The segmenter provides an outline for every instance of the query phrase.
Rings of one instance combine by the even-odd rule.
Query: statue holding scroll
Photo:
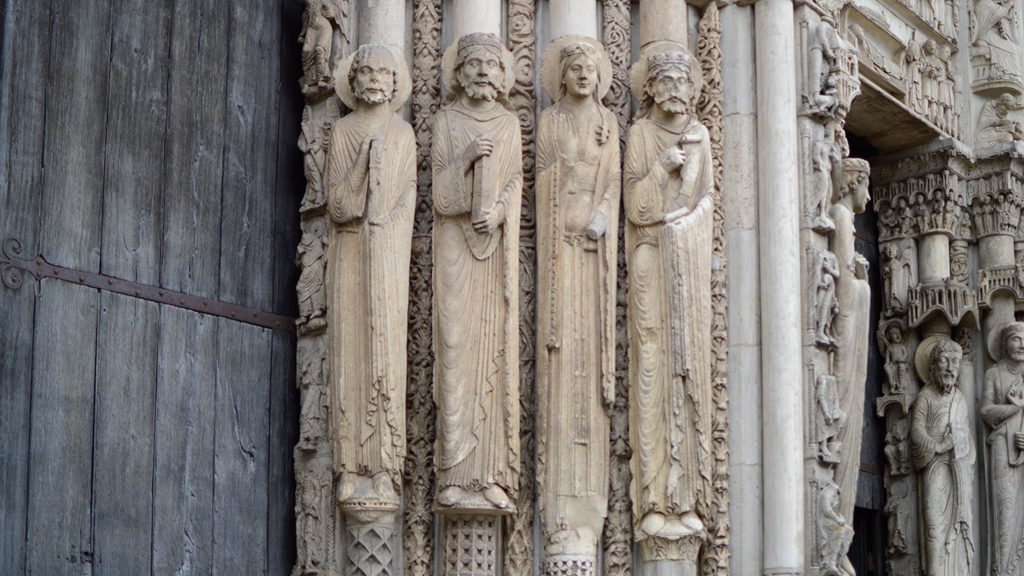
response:
[[[392,48],[367,44],[341,62],[336,72],[338,95],[353,112],[337,121],[332,128],[327,165],[327,212],[333,227],[329,243],[329,352],[334,463],[339,479],[337,495],[343,508],[397,509],[405,452],[405,409],[407,318],[411,241],[416,194],[415,139],[411,126],[395,113],[410,93],[411,84],[405,64]]]
[[[435,399],[438,407],[438,431],[436,455],[438,474],[437,505],[443,510],[467,511],[510,510],[519,472],[519,330],[518,282],[519,226],[522,180],[521,136],[518,118],[506,106],[506,98],[514,82],[512,55],[493,34],[476,33],[464,36],[448,49],[441,64],[449,101],[436,115],[433,131],[433,207]]]
[[[555,103],[543,112],[538,125],[537,152],[538,309],[537,365],[540,503],[548,563],[571,562],[592,566],[596,560],[597,544],[607,514],[610,428],[609,410],[615,399],[615,322],[618,208],[620,199],[619,136],[616,116],[600,103],[611,82],[611,64],[599,41],[579,36],[565,36],[554,41],[545,52],[541,76],[545,90]]]
[[[713,172],[708,130],[697,119],[694,106],[702,84],[700,66],[681,44],[658,42],[648,46],[631,70],[633,92],[641,106],[636,121],[629,131],[624,163],[624,196],[629,292],[628,313],[632,489],[636,536],[647,560],[663,559],[665,547],[653,543],[692,541],[703,534],[704,522],[697,512],[710,483],[711,299]]]

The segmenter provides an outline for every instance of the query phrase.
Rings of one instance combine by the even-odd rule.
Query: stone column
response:
[[[641,42],[641,47],[651,42],[662,40],[670,40],[688,46],[688,14],[685,0],[644,0],[640,6],[639,31]]]
[[[470,33],[479,32],[492,33],[502,38],[501,23],[501,16],[502,4],[500,0],[453,0],[453,8],[451,12],[451,17],[453,21],[453,37],[457,38]]]
[[[404,0],[360,0],[358,7],[358,40],[360,45],[367,44],[382,44],[394,46],[404,53],[406,38],[406,8]]]
[[[763,453],[764,575],[797,575],[803,573],[804,545],[803,490],[803,432],[801,347],[801,328],[794,319],[802,317],[800,290],[793,290],[793,279],[801,277],[800,258],[797,114],[793,3],[788,0],[760,0],[754,7],[756,44],[757,96],[759,232],[761,262],[771,263],[760,270],[763,402],[762,407],[763,445],[770,448]]]
[[[721,36],[724,127],[725,143],[722,198],[724,209],[728,268],[728,321],[729,373],[732,389],[729,406],[730,434],[730,515],[733,520],[730,536],[732,553],[731,574],[759,574],[762,566],[762,476],[760,336],[759,268],[757,194],[757,142],[753,7],[733,3],[721,8]]]
[[[551,0],[549,4],[548,18],[550,34],[550,38],[554,39],[566,35],[579,35],[596,38],[598,33],[596,2],[592,0]]]

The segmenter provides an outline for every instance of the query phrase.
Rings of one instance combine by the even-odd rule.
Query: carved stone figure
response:
[[[934,123],[939,116],[939,81],[945,74],[944,65],[938,57],[938,48],[934,40],[928,38],[922,46],[923,58],[923,77],[922,81],[924,105],[923,112]]]
[[[888,537],[887,556],[891,557],[900,554],[906,554],[908,550],[909,511],[908,507],[912,505],[907,498],[909,491],[908,485],[904,482],[894,482],[890,484],[890,488],[884,511],[887,517]]]
[[[812,286],[814,290],[814,303],[812,311],[812,327],[816,344],[825,348],[832,348],[835,344],[833,333],[833,321],[838,310],[838,303],[836,299],[836,281],[840,273],[838,263],[834,254],[824,251],[817,255],[817,262],[813,270],[812,279]]]
[[[838,66],[837,52],[841,47],[841,39],[833,26],[823,20],[813,25],[812,38],[808,41],[810,54],[808,61],[808,69],[809,103],[813,111],[829,114],[833,113],[837,104],[836,91],[836,85],[838,78],[832,69]]]
[[[907,101],[910,107],[918,112],[925,112],[925,107],[923,106],[924,98],[923,86],[924,80],[924,60],[921,45],[915,39],[911,39],[908,43],[904,56],[904,60],[907,71],[908,88]]]
[[[538,450],[541,491],[541,515],[547,540],[546,563],[578,562],[593,569],[608,502],[610,408],[615,400],[615,319],[618,209],[620,198],[619,139],[617,118],[600,103],[611,82],[611,65],[598,41],[583,37],[562,37],[546,49],[542,73],[543,85],[555,103],[541,114],[537,142],[537,173],[538,287],[537,378],[540,439]]]
[[[334,123],[340,116],[338,101],[332,97],[316,105],[306,105],[303,111],[301,129],[298,144],[299,149],[304,155],[304,173],[307,181],[306,190],[299,210],[305,212],[324,205],[323,177],[326,169],[326,161],[331,129]]]
[[[835,165],[840,160],[839,149],[832,135],[827,131],[825,137],[814,142],[813,147],[812,163],[814,182],[811,188],[811,194],[812,204],[810,212],[810,224],[814,230],[823,233],[831,232],[834,228],[834,224],[828,215],[828,211],[833,191],[832,173]]]
[[[333,474],[330,468],[329,459],[313,459],[307,466],[296,467],[296,501],[295,505],[297,544],[297,563],[292,573],[293,576],[301,576],[330,573],[333,548],[333,527],[334,519],[331,514],[333,496],[332,491]]]
[[[884,452],[890,467],[888,472],[893,476],[907,475],[910,471],[910,459],[909,448],[907,444],[908,432],[908,420],[904,417],[900,416],[889,420],[889,430],[886,435]]]
[[[393,48],[366,44],[339,64],[336,85],[340,99],[354,112],[337,121],[332,129],[326,181],[328,215],[333,224],[329,263],[329,349],[332,403],[332,424],[335,470],[339,476],[338,497],[343,509],[397,509],[405,451],[405,409],[407,314],[411,240],[415,202],[415,141],[411,127],[395,113],[409,94],[411,87],[405,63]]]
[[[443,73],[449,92],[447,104],[436,116],[432,146],[434,229],[435,398],[438,406],[437,463],[438,504],[443,511],[512,510],[511,494],[519,482],[519,378],[518,239],[522,181],[521,135],[517,117],[503,105],[515,78],[510,54],[493,34],[475,33],[461,37],[444,55]]]
[[[1018,60],[1018,48],[1013,19],[1014,2],[1010,0],[975,0],[974,13],[976,23],[971,41],[974,48],[971,52],[979,55],[993,67],[989,75],[998,78],[1012,78],[1020,76],[1020,66]]]
[[[299,341],[297,348],[296,360],[298,364],[301,404],[298,450],[315,451],[320,444],[327,439],[329,405],[324,385],[324,352],[321,338],[313,339],[306,338]]]
[[[332,21],[336,20],[336,12],[333,0],[305,0],[307,7],[304,13],[304,25],[298,41],[302,46],[303,77],[302,82],[304,92],[314,91],[329,87],[332,81],[332,77],[330,65],[333,34]]]
[[[884,260],[882,271],[885,292],[884,311],[885,316],[890,317],[904,315],[907,310],[907,301],[909,292],[914,283],[913,256],[910,248],[901,246],[896,243],[890,243],[884,246],[882,253]]]
[[[832,375],[822,374],[817,377],[815,395],[817,411],[816,435],[815,440],[818,446],[818,456],[821,461],[827,464],[839,463],[841,446],[835,441],[846,422],[846,415],[839,406],[839,398],[835,379]]]
[[[1024,140],[1024,123],[1020,120],[1019,115],[1024,106],[1020,99],[1008,93],[1004,93],[994,100],[986,103],[983,107],[979,118],[978,131],[976,139],[978,146],[987,146],[1014,141]]]
[[[846,553],[852,541],[854,531],[841,512],[841,500],[838,486],[831,482],[826,482],[819,487],[818,498],[818,509],[820,516],[818,527],[820,545],[819,572],[820,576],[840,576],[853,573],[844,571],[843,567],[846,562]]]
[[[308,229],[304,232],[297,250],[297,264],[301,269],[297,287],[299,314],[296,323],[302,333],[312,332],[323,327],[325,323],[326,304],[325,273],[324,223],[322,219],[311,220]]]
[[[867,261],[854,250],[854,215],[864,212],[869,198],[868,187],[870,168],[867,162],[861,159],[845,158],[843,162],[843,175],[830,215],[836,226],[830,245],[840,268],[835,289],[838,311],[833,322],[836,349],[833,359],[833,373],[836,379],[840,396],[840,407],[847,415],[847,422],[838,439],[843,446],[843,456],[836,470],[835,479],[839,487],[842,504],[840,511],[843,518],[853,519],[860,456],[869,333],[870,290],[867,279]]]
[[[938,100],[941,111],[937,124],[949,134],[955,135],[959,133],[958,121],[959,117],[959,74],[955,63],[952,58],[951,46],[943,44],[939,49],[938,56],[942,65],[938,80],[939,87]]]
[[[973,467],[975,458],[967,402],[957,386],[962,352],[958,344],[943,337],[935,337],[918,347],[916,363],[927,384],[918,395],[911,414],[911,441],[913,461],[921,480],[925,573],[931,576],[956,576],[971,573],[974,545],[971,539]]]
[[[910,364],[911,360],[909,345],[905,340],[903,327],[899,321],[890,321],[883,329],[879,335],[878,343],[880,351],[884,354],[884,369],[889,387],[888,394],[895,395],[909,392],[913,377]]]
[[[696,511],[709,482],[709,402],[711,391],[711,310],[710,293],[713,173],[708,131],[696,118],[693,107],[702,85],[701,69],[683,46],[668,41],[649,45],[631,71],[633,91],[641,108],[629,132],[624,163],[624,201],[627,221],[626,242],[629,282],[628,322],[629,326],[630,428],[632,448],[632,491],[636,533],[646,560],[683,558],[693,547],[673,553],[664,551],[703,532],[704,523]]]
[[[1024,463],[1024,361],[1024,323],[1010,322],[998,332],[999,345],[993,347],[999,362],[986,372],[980,414],[989,429],[988,439],[991,482],[992,486],[991,511],[994,518],[991,540],[993,548],[993,575],[1016,575],[1024,573],[1022,553],[1024,549]]]

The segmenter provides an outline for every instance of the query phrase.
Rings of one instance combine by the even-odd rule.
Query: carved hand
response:
[[[472,141],[467,148],[466,155],[468,162],[471,163],[477,159],[484,156],[490,156],[494,149],[494,141],[487,136],[481,135]]]
[[[938,445],[936,449],[936,453],[941,454],[948,452],[953,449],[953,442],[951,436],[947,435],[943,439]]]
[[[592,240],[596,240],[602,236],[603,236],[606,230],[607,219],[607,215],[602,212],[597,212],[590,221],[586,231],[587,237]]]
[[[494,209],[485,211],[483,218],[473,221],[472,223],[474,230],[478,233],[492,234],[500,223],[501,217],[500,213]]]
[[[1018,408],[1024,408],[1024,391],[1017,387],[1011,389],[1008,393],[1007,397],[1009,402],[1014,406]]]
[[[1024,450],[1024,433],[1018,432],[1013,434],[1013,438],[1014,446],[1019,450]]]
[[[666,172],[670,173],[682,167],[686,161],[686,152],[681,148],[676,146],[672,146],[663,151],[659,158],[659,162]]]

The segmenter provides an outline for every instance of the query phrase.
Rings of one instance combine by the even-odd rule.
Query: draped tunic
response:
[[[399,486],[405,458],[405,403],[409,270],[416,190],[415,139],[411,126],[395,114],[378,124],[354,113],[337,121],[332,129],[327,171],[329,218],[334,224],[330,239],[328,274],[329,305],[329,351],[334,459],[336,470],[370,476],[386,471]],[[367,159],[370,167],[364,182],[355,181],[355,163],[359,161],[361,144],[370,137],[377,138]]]
[[[711,309],[710,291],[713,193],[713,172],[708,130],[693,118],[681,132],[673,132],[648,119],[640,119],[630,128],[624,163],[624,203],[627,224],[626,241],[629,287],[628,317],[630,396],[630,432],[632,444],[632,496],[637,524],[651,511],[678,516],[695,509],[710,484]],[[667,173],[657,159],[666,148],[682,145],[687,157],[682,169]],[[686,207],[692,211],[665,224],[666,215]]]
[[[487,111],[472,110],[457,101],[436,114],[432,150],[434,215],[433,240],[435,399],[438,409],[437,461],[439,490],[452,485],[474,492],[496,484],[511,496],[518,486],[519,452],[519,313],[518,303],[519,221],[522,186],[521,133],[517,116],[498,105]],[[473,203],[481,197],[496,199],[495,208],[506,216],[492,233],[477,233],[472,226]],[[467,166],[465,155],[468,147],[482,134],[494,141],[493,153]]]
[[[995,569],[992,573],[998,576],[1015,576],[1024,574],[1024,496],[1024,453],[1014,445],[1014,434],[1024,432],[1024,412],[1009,401],[1010,392],[1019,393],[1024,392],[1024,381],[1021,374],[1013,374],[1005,363],[1000,363],[988,370],[985,376],[980,414],[990,430],[988,439],[991,473],[994,526],[993,544]]]

